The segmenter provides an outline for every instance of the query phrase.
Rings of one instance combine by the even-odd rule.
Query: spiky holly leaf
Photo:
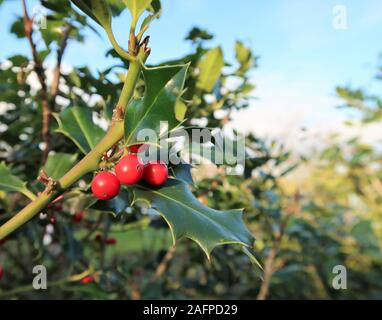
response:
[[[87,15],[99,24],[105,29],[111,29],[111,10],[106,0],[70,0]]]
[[[121,190],[117,197],[107,201],[104,201],[100,200],[96,201],[89,206],[89,209],[105,212],[112,214],[114,216],[116,216],[120,214],[126,210],[126,208],[130,206],[129,193],[125,190]]]
[[[22,193],[26,196],[31,199],[35,199],[35,195],[26,187],[26,183],[16,176],[12,174],[11,170],[6,165],[6,164],[1,162],[0,165],[0,190],[9,191],[13,191]]]
[[[73,167],[77,160],[77,154],[57,153],[52,153],[52,151],[49,155],[47,160],[44,166],[45,172],[46,170],[47,175],[54,179],[58,179],[60,178]]]
[[[169,225],[173,236],[174,241],[179,238],[186,237],[196,241],[209,258],[212,250],[218,245],[229,244],[237,244],[243,247],[251,247],[253,242],[253,237],[246,227],[242,219],[242,210],[235,210],[219,211],[208,207],[198,201],[194,196],[185,182],[174,179],[169,179],[164,185],[158,188],[152,188],[142,185],[135,187],[134,192],[134,201],[145,201],[153,208],[159,212]]]
[[[105,134],[102,128],[101,128],[94,123],[92,119],[92,113],[91,109],[87,108],[76,107],[72,107],[65,110],[59,114],[53,114],[58,123],[59,127],[56,131],[63,134],[72,140],[83,153],[85,154],[95,147],[95,146],[101,139]]]
[[[183,119],[176,110],[176,107],[183,90],[188,65],[176,65],[174,66],[169,66],[150,68],[143,68],[143,74],[145,79],[146,89],[143,99],[132,101],[126,109],[124,122],[125,130],[125,143],[128,145],[137,141],[145,141],[138,137],[140,131],[146,129],[151,129],[155,131],[158,137],[164,133],[161,127],[161,121],[167,123],[168,127],[166,128],[168,131],[176,127]]]
[[[192,167],[190,164],[184,163],[182,163],[175,166],[170,167],[169,170],[169,174],[175,178],[179,180],[181,180],[187,183],[188,184],[193,184],[193,178],[191,172]]]

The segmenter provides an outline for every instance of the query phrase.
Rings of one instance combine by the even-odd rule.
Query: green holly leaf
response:
[[[7,167],[5,163],[1,162],[0,165],[0,190],[14,192],[19,192],[23,194],[29,198],[33,200],[36,196],[26,187],[26,183],[16,176],[12,174],[10,168]]]
[[[133,101],[127,108],[125,114],[124,126],[125,132],[125,143],[130,144],[137,141],[137,136],[140,130],[147,129],[155,130],[158,136],[164,133],[160,129],[160,122],[165,120],[168,124],[168,131],[178,126],[182,119],[179,112],[176,112],[176,106],[182,93],[188,65],[177,65],[173,66],[168,66],[152,68],[143,68],[143,72],[146,86],[146,90],[143,99]]]
[[[48,175],[52,178],[56,180],[60,178],[73,167],[76,162],[77,158],[77,154],[55,153],[50,153],[44,167],[44,169]]]
[[[193,184],[193,178],[191,173],[191,169],[194,168],[189,164],[185,163],[181,163],[181,164],[174,166],[170,167],[169,170],[169,174],[175,178],[179,180],[181,180],[187,183],[188,184]]]
[[[111,20],[112,16],[110,8],[106,0],[102,0],[70,0],[87,15],[99,24],[105,29],[111,29]]]
[[[166,184],[158,188],[150,188],[143,185],[137,186],[134,190],[134,201],[143,201],[148,203],[151,207],[159,212],[169,225],[172,233],[174,242],[177,238],[186,237],[192,239],[200,246],[209,258],[212,250],[218,245],[229,244],[237,244],[243,247],[251,247],[254,239],[242,221],[242,210],[236,210],[220,211],[209,208],[198,201],[191,192],[188,186],[185,182],[174,179],[169,179]]]
[[[208,92],[212,90],[220,76],[224,65],[224,60],[223,53],[220,47],[216,47],[207,51],[203,56],[198,64],[199,76],[197,82],[197,87]]]
[[[131,14],[132,19],[132,23],[130,24],[135,27],[138,20],[141,15],[145,10],[149,8],[152,1],[153,0],[124,0],[124,2],[128,8]]]
[[[92,113],[91,109],[87,108],[76,107],[72,107],[65,110],[59,114],[53,114],[58,123],[59,127],[56,131],[63,134],[73,141],[81,151],[85,154],[95,147],[95,146],[101,139],[105,134],[103,130],[95,124],[93,122],[92,117]]]
[[[129,194],[127,191],[122,189],[118,195],[118,196],[110,200],[106,201],[99,200],[97,201],[88,208],[90,209],[109,213],[115,216],[124,212],[130,205]]]
[[[242,251],[248,256],[251,262],[254,267],[254,271],[257,276],[262,280],[263,280],[263,268],[261,264],[255,256],[251,249],[247,247],[242,247]]]

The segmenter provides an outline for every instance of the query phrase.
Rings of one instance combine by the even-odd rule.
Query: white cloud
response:
[[[257,75],[255,82],[259,88],[254,92],[259,99],[253,101],[248,109],[238,111],[233,113],[233,121],[227,126],[245,133],[252,132],[263,138],[270,139],[277,139],[284,143],[288,148],[301,152],[325,144],[332,133],[339,133],[343,139],[358,135],[366,141],[372,143],[378,141],[382,135],[382,128],[376,125],[364,126],[346,126],[343,121],[347,119],[347,113],[339,110],[335,107],[344,103],[332,93],[326,93],[315,84],[306,80],[291,82],[282,75],[275,73],[267,75]]]

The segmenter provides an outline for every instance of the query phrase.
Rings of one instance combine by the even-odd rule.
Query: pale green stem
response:
[[[28,189],[23,190],[21,191],[25,196],[31,200],[35,200],[36,199],[36,195]]]
[[[112,45],[116,52],[123,58],[131,62],[135,61],[137,59],[126,51],[122,48],[119,45],[111,29],[107,29],[105,30]]]

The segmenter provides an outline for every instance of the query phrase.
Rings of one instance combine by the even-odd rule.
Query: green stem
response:
[[[64,285],[64,284],[77,282],[79,281],[86,276],[90,274],[87,270],[81,274],[71,276],[61,279],[53,281],[48,282],[47,285],[48,288],[56,286]],[[26,285],[14,289],[3,292],[0,291],[0,299],[6,298],[7,297],[11,297],[21,293],[29,292],[35,290],[32,285]]]
[[[27,197],[31,200],[35,200],[36,199],[36,195],[28,189],[23,190],[21,192]]]
[[[120,47],[111,29],[107,29],[105,30],[112,45],[116,52],[123,58],[131,62],[135,61],[136,59],[136,58]]]
[[[53,191],[46,190],[42,193],[12,218],[0,227],[0,240],[4,238],[18,228],[28,221],[40,212],[56,197],[86,174],[95,171],[98,167],[99,162],[103,154],[109,150],[114,145],[123,138],[124,130],[123,120],[118,119],[114,119],[108,131],[102,140],[75,166],[64,175],[58,182],[58,189]],[[123,111],[133,95],[135,88],[141,69],[141,64],[147,57],[146,52],[140,52],[137,59],[131,62],[117,107]]]

